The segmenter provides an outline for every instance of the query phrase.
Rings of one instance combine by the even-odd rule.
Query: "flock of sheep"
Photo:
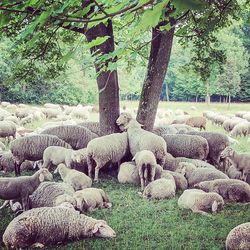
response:
[[[121,133],[102,136],[99,123],[88,121],[91,112],[99,112],[96,108],[80,105],[73,107],[51,104],[45,104],[43,108],[31,107],[23,104],[17,105],[2,102],[0,112],[0,136],[5,142],[10,140],[10,151],[6,151],[6,145],[1,143],[0,167],[4,173],[15,172],[17,177],[0,177],[0,199],[5,200],[1,208],[9,206],[17,215],[10,223],[3,234],[3,241],[7,248],[41,247],[79,239],[86,237],[115,237],[116,233],[106,221],[94,219],[83,214],[101,208],[111,208],[112,204],[108,195],[103,189],[92,188],[93,180],[98,183],[100,170],[111,166],[118,165],[118,173],[117,178],[119,183],[130,183],[141,187],[140,196],[150,199],[170,199],[175,197],[177,191],[182,192],[178,200],[178,207],[205,215],[222,210],[225,202],[233,202],[250,203],[250,155],[236,152],[229,144],[238,142],[236,136],[247,136],[250,132],[250,112],[239,112],[231,116],[221,115],[211,111],[204,112],[202,116],[191,116],[180,110],[176,110],[176,119],[170,124],[166,125],[165,119],[172,115],[172,110],[158,110],[155,128],[150,132],[143,129],[141,124],[133,118],[133,111],[125,110],[116,121]],[[250,243],[250,221],[233,228],[226,238],[226,249],[249,249]],[[215,132],[197,131],[206,130],[207,119],[229,131],[229,136]],[[52,120],[40,128],[29,130],[21,126],[47,118]],[[32,176],[19,176],[23,170],[31,170],[39,168]],[[52,167],[60,176],[63,182],[53,182]]]

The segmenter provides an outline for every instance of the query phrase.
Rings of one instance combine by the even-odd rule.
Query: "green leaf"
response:
[[[169,31],[172,27],[170,23],[169,23],[165,25],[160,27],[160,30],[163,31],[164,30]]]
[[[205,1],[201,0],[173,0],[172,2],[175,7],[180,11],[193,10],[200,10],[204,9],[207,5],[207,3]]]
[[[94,39],[86,45],[86,48],[90,49],[91,48],[95,46],[101,45],[103,43],[111,37],[109,36],[105,36],[103,37],[98,37],[95,39]]]

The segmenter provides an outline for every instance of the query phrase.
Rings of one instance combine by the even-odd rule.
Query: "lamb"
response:
[[[241,179],[245,181],[246,181],[248,173],[249,175],[250,173],[250,155],[245,153],[238,153],[229,146],[225,148],[221,154],[221,158],[226,158],[227,156],[229,160],[232,164],[237,169],[242,172],[242,174]]]
[[[147,150],[143,150],[141,151],[136,153],[133,159],[135,162],[139,172],[140,181],[141,185],[141,191],[143,191],[145,187],[148,183],[148,181],[150,182],[154,181],[155,177],[155,171],[157,163],[156,164],[156,159],[154,155],[151,151]]]
[[[75,191],[90,187],[91,187],[92,183],[92,182],[91,178],[84,174],[76,170],[67,168],[63,163],[59,164],[54,172],[55,173],[59,173],[63,181],[73,187]]]
[[[220,171],[216,169],[206,168],[197,168],[191,163],[190,163],[183,162],[179,164],[179,167],[176,171],[184,174],[188,182],[189,187],[193,187],[196,184],[202,181],[220,179],[229,179],[229,177],[227,175]]]
[[[207,158],[208,162],[218,167],[219,168],[221,167],[220,162],[220,155],[223,150],[228,146],[229,146],[229,140],[227,136],[223,134],[215,132],[189,132],[187,134],[189,135],[193,135],[200,136],[207,140],[209,146],[209,150]]]
[[[168,149],[168,153],[169,153],[175,157],[185,157],[195,159],[205,160],[207,157],[209,150],[208,141],[200,136],[192,135],[163,135],[163,137],[167,145]]]
[[[193,213],[199,213],[203,215],[208,215],[208,212],[212,212],[214,213],[223,209],[224,204],[224,200],[223,199],[219,194],[212,192],[207,193],[202,190],[194,189],[187,189],[189,190],[185,190],[179,198],[178,201],[178,206],[181,208],[187,209],[191,209]]]
[[[112,238],[116,236],[116,234],[112,228],[107,225],[106,221],[95,219],[63,206],[59,207],[51,207],[35,208],[21,214],[12,220],[6,229],[3,235],[3,241],[7,248],[18,248],[39,247],[43,247],[47,245],[55,245],[62,242],[76,240],[87,237],[102,237],[106,238],[110,237]]]
[[[161,199],[172,198],[175,196],[176,188],[175,180],[173,176],[171,174],[165,173],[163,178],[158,179],[153,181],[146,186],[143,192],[143,197],[147,198],[156,199]]]
[[[167,174],[171,174],[174,178],[176,186],[176,191],[182,191],[187,189],[188,188],[188,184],[187,180],[184,176],[183,174],[176,172],[167,170],[163,170],[161,174],[161,178],[165,178],[166,173]]]
[[[120,165],[120,162],[123,157],[127,154],[128,150],[128,136],[126,132],[122,132],[124,133],[117,133],[108,135],[93,139],[93,140],[88,143],[87,148],[87,153],[88,173],[89,177],[92,177],[92,171],[94,168],[95,172],[94,181],[98,182],[98,179],[99,171],[105,164],[110,162],[114,163],[118,162],[118,165]]]
[[[248,250],[250,245],[250,222],[248,222],[239,225],[232,229],[227,236],[226,241],[226,250],[234,250],[239,249],[244,250]]]
[[[196,188],[202,189],[203,191],[210,192],[215,192],[222,196],[224,198],[223,199],[232,201],[237,202],[250,202],[250,185],[240,180],[230,179],[215,179],[217,180],[208,181],[204,181],[199,183],[194,186]]]
[[[4,177],[0,178],[0,199],[9,200],[15,200],[20,199],[22,202],[22,206],[24,210],[28,210],[30,206],[29,201],[29,195],[30,195],[34,192],[41,182],[48,180],[51,181],[53,178],[51,173],[46,169],[41,169],[31,176],[11,177]]]
[[[230,133],[229,135],[233,137],[242,136],[242,135],[244,136],[248,136],[246,135],[250,134],[250,122],[246,121],[242,122],[241,122],[234,126],[234,127]]]
[[[16,136],[16,127],[15,123],[14,123],[10,121],[0,121],[0,137],[4,137],[2,138],[8,137],[8,138],[12,136],[15,140]]]
[[[137,185],[140,185],[140,182],[139,171],[135,163],[135,162],[130,161],[132,162],[125,162],[120,165],[120,168],[118,174],[118,182],[121,183],[125,183]],[[156,166],[155,175],[155,179],[157,179],[161,178],[162,172],[163,170],[161,166],[157,164]]]
[[[206,118],[204,117],[191,117],[187,119],[185,123],[187,125],[192,126],[190,127],[195,127],[200,128],[201,131],[202,129],[206,130]]]
[[[31,208],[44,207],[50,207],[58,205],[64,201],[66,200],[61,198],[63,195],[67,195],[73,199],[74,189],[69,185],[63,182],[42,182],[34,192],[30,196],[30,200]]]
[[[162,137],[157,135],[153,133],[142,129],[140,124],[134,119],[131,119],[127,125],[126,124],[125,129],[127,129],[129,144],[130,151],[133,157],[138,152],[144,150],[148,150],[152,152],[154,154],[158,164],[162,166],[163,166],[164,162],[164,159],[167,151],[167,147],[166,143]],[[119,126],[123,126],[126,122],[124,123],[124,116],[120,115],[116,122]]]
[[[92,132],[98,135],[99,136],[101,136],[101,131],[99,122],[92,122],[88,121],[90,122],[82,122],[77,124],[80,126],[82,126],[88,129]]]
[[[112,205],[108,196],[105,191],[101,190],[103,189],[93,188],[86,188],[86,189],[78,191],[75,192],[73,196],[73,197],[76,201],[77,207],[77,209],[82,212],[88,211],[86,212],[92,212],[99,208],[110,208]]]
[[[87,147],[87,144],[93,139],[99,137],[94,133],[93,133],[88,129],[80,126],[74,125],[60,125],[62,126],[57,126],[45,129],[45,130],[41,132],[41,134],[45,134],[54,135],[71,145],[73,149],[79,149]]]
[[[35,161],[42,160],[43,156],[43,153],[46,148],[50,146],[61,146],[67,148],[71,148],[71,146],[56,136],[50,135],[31,135],[33,136],[28,136],[16,139],[11,144],[10,149],[15,158],[16,162],[15,167],[15,171],[16,175],[20,175],[20,166],[23,161],[28,160]]]

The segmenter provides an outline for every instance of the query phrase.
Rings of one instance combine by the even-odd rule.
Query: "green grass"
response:
[[[237,225],[245,222],[250,221],[250,209],[249,205],[235,204],[230,203],[226,205],[223,211],[209,217],[196,214],[186,210],[182,210],[178,208],[177,201],[180,193],[172,200],[152,201],[141,198],[138,194],[139,187],[119,184],[114,176],[102,174],[100,183],[93,186],[102,188],[108,193],[112,201],[113,205],[111,209],[103,209],[87,215],[99,219],[104,219],[117,232],[117,238],[113,239],[86,239],[70,243],[66,245],[54,246],[46,249],[80,250],[85,249],[117,249],[121,250],[130,249],[136,250],[155,249],[172,249],[176,250],[181,249],[224,249],[225,239],[230,230]],[[212,104],[208,107],[206,104],[184,103],[160,103],[160,108],[169,108],[174,109],[181,108],[193,115],[200,115],[205,110],[217,109],[220,113],[233,113],[238,110],[250,110],[250,104],[232,104],[230,111],[225,104]],[[8,224],[14,216],[8,209],[3,209],[1,212],[0,235],[2,235]],[[239,138],[239,145],[234,146],[237,151],[244,152],[250,152],[249,146],[247,143],[247,138]],[[225,133],[223,129],[208,122],[207,130]],[[31,128],[41,126],[41,123],[28,125]],[[136,107],[137,103],[125,103],[130,107]],[[197,111],[190,110],[192,105],[198,107]],[[0,248],[4,249],[3,243]],[[171,120],[175,116],[168,118]],[[93,120],[97,119],[95,115]]]

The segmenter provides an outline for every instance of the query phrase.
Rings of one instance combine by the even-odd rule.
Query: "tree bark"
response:
[[[168,103],[170,101],[169,96],[169,91],[168,82],[166,82],[166,99]]]
[[[118,76],[116,70],[112,71],[102,71],[101,69],[103,65],[95,61],[95,67],[97,75],[97,82],[99,93],[99,119],[101,131],[102,135],[113,133],[118,131],[118,128],[115,122],[119,115],[119,95]],[[110,38],[100,45],[91,48],[91,54],[106,54],[110,53],[114,51],[114,40],[112,23],[109,19],[107,26],[102,23],[99,24],[86,31],[85,36],[86,34],[87,41],[90,42],[98,37],[110,36]],[[107,67],[108,62],[104,63]]]
[[[168,31],[161,31],[158,26],[152,29],[152,37],[150,54],[146,76],[141,93],[139,106],[137,115],[137,119],[140,123],[144,125],[144,129],[151,131],[153,128],[156,114],[162,88],[163,81],[165,77],[170,57],[171,52],[174,33],[174,28],[172,28]]]

